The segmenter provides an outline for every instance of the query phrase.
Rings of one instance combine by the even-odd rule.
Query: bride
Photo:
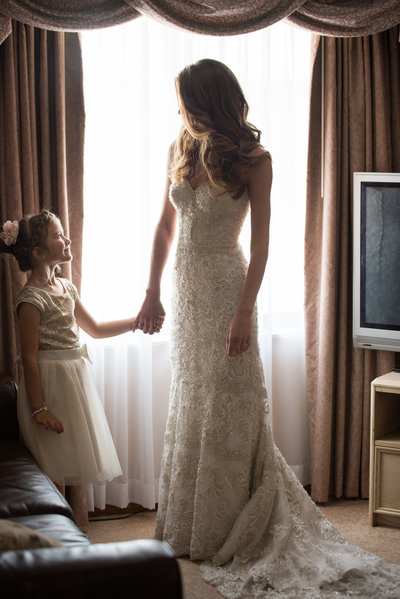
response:
[[[164,447],[156,535],[170,544],[177,555],[202,561],[203,576],[225,597],[262,599],[373,598],[383,597],[400,598],[400,569],[353,545],[340,535],[312,502],[273,442],[257,338],[256,298],[263,278],[268,252],[272,170],[270,154],[260,145],[260,131],[247,121],[248,106],[236,77],[224,64],[207,58],[185,68],[176,78],[176,89],[183,125],[178,140],[171,146],[164,204],[154,239],[148,288],[135,325],[150,335],[160,330],[165,314],[160,298],[161,277],[179,219],[174,275],[171,395]],[[237,239],[248,211],[251,219],[250,259],[248,265]]]

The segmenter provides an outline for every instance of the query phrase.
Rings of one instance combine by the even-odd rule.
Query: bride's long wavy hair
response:
[[[248,105],[238,80],[229,68],[221,62],[210,59],[203,59],[183,69],[177,77],[175,83],[183,124],[175,145],[170,171],[171,180],[176,182],[192,178],[196,172],[196,165],[200,165],[204,168],[211,183],[230,192],[234,198],[240,197],[245,189],[244,174],[247,169],[264,158],[267,152],[250,155],[251,150],[259,146],[261,132],[253,125],[247,121]]]

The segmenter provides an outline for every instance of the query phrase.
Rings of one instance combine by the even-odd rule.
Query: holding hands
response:
[[[138,314],[133,320],[132,327],[133,333],[138,329],[144,333],[150,335],[160,332],[165,318],[165,311],[157,293],[147,290],[146,297]],[[234,357],[243,353],[249,349],[251,337],[251,323],[252,315],[250,311],[246,311],[238,310],[233,317],[227,332],[226,341],[226,346],[228,355]]]
[[[165,311],[157,294],[147,290],[146,297],[138,314],[134,320],[132,326],[132,331],[134,332],[138,329],[142,330],[143,333],[153,335],[151,334],[160,332],[165,318]]]

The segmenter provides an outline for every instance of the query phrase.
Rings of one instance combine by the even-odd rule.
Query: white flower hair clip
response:
[[[19,231],[19,224],[17,220],[13,221],[7,220],[3,225],[3,230],[0,234],[0,238],[4,241],[5,245],[10,246],[15,244],[17,240]]]

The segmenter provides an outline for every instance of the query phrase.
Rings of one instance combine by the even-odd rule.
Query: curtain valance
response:
[[[199,33],[215,35],[231,35],[248,32],[263,28],[285,18],[297,25],[325,35],[348,37],[368,35],[380,32],[397,25],[400,21],[400,0],[308,0],[217,0],[72,0],[61,2],[57,0],[2,0],[0,11],[0,44],[11,32],[11,18],[41,28],[63,31],[72,31],[105,27],[122,23],[144,15],[157,19],[169,24]]]

